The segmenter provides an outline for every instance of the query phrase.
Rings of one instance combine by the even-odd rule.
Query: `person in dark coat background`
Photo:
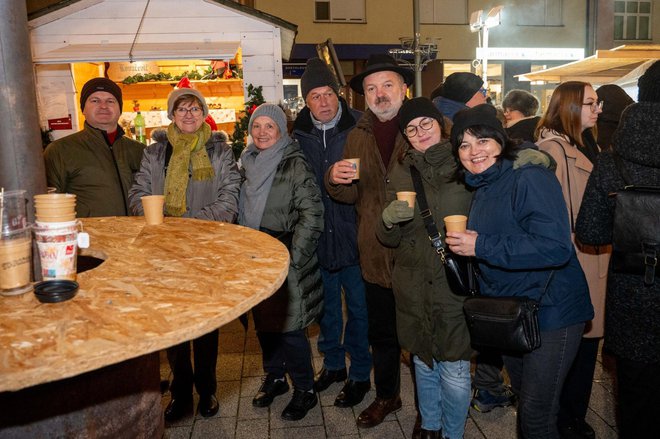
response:
[[[324,391],[335,382],[346,382],[335,400],[335,406],[347,408],[359,404],[371,386],[370,377],[372,362],[368,339],[368,318],[364,284],[360,267],[357,243],[357,219],[354,205],[337,202],[329,196],[323,182],[324,175],[335,162],[341,160],[346,140],[362,113],[349,108],[345,100],[339,96],[339,85],[336,78],[327,65],[320,58],[310,58],[301,79],[301,88],[306,104],[295,120],[292,136],[297,140],[316,176],[321,189],[324,206],[324,231],[320,238],[317,252],[323,281],[324,309],[319,321],[320,331],[317,348],[323,355],[323,367],[315,379],[314,387],[316,392]],[[347,317],[344,325],[342,299],[342,289]],[[350,368],[347,374],[346,353],[350,355]]]
[[[656,437],[658,433],[658,424],[660,384],[660,281],[656,265],[654,284],[646,286],[642,275],[615,273],[610,267],[607,286],[604,347],[615,356],[616,361],[619,417],[618,424],[621,439]],[[612,242],[614,208],[615,202],[609,194],[623,188],[625,184],[615,164],[614,155],[618,155],[634,184],[660,186],[660,61],[653,64],[639,80],[639,103],[628,106],[623,112],[619,126],[613,137],[613,150],[601,153],[586,186],[582,203],[576,222],[576,236],[579,241],[592,245],[606,245]]]
[[[608,150],[612,148],[612,137],[618,125],[623,110],[635,101],[618,85],[610,84],[599,87],[596,91],[599,100],[603,102],[603,109],[598,118],[597,125],[597,142],[602,150]]]
[[[539,105],[539,101],[534,95],[527,91],[518,89],[513,89],[507,93],[502,103],[504,114],[506,120],[505,129],[508,136],[512,139],[518,139],[531,142],[535,142],[535,137],[534,133],[537,125],[541,117],[537,115]]]

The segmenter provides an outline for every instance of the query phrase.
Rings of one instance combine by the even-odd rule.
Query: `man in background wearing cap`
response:
[[[399,66],[392,57],[382,54],[370,56],[364,71],[354,76],[349,83],[353,90],[365,96],[368,108],[349,135],[344,149],[343,158],[360,158],[360,172],[358,180],[353,180],[356,172],[351,163],[346,160],[337,161],[325,175],[325,186],[331,196],[342,203],[355,204],[358,217],[357,237],[361,269],[365,281],[369,328],[369,341],[372,348],[376,394],[376,400],[358,416],[357,423],[360,428],[373,427],[381,423],[387,415],[401,408],[400,387],[400,360],[401,350],[397,339],[395,305],[392,287],[392,271],[393,251],[383,246],[377,239],[375,232],[385,206],[387,172],[398,159],[407,143],[399,129],[398,112],[406,97],[407,88],[413,81],[413,71]]]
[[[143,152],[144,144],[123,136],[124,132],[118,124],[122,109],[122,92],[118,85],[106,78],[93,78],[83,86],[80,97],[80,105],[85,118],[83,130],[52,142],[46,149],[44,153],[48,185],[56,188],[58,193],[74,193],[77,197],[76,211],[78,217],[125,216],[129,214],[127,201],[128,193],[133,181],[134,173],[139,170]]]
[[[324,354],[323,368],[314,381],[315,392],[321,392],[334,383],[346,381],[334,404],[339,407],[351,407],[361,402],[370,388],[370,374],[372,363],[368,339],[368,319],[364,285],[358,259],[356,214],[354,205],[340,203],[329,197],[323,183],[324,176],[330,166],[341,159],[347,137],[360,117],[361,112],[349,108],[345,100],[339,96],[339,85],[335,76],[320,58],[310,58],[301,79],[301,88],[306,104],[297,117],[293,129],[293,136],[299,143],[318,180],[322,193],[325,227],[320,239],[317,251],[323,280],[324,310],[320,320],[319,351]],[[342,301],[342,288],[347,310],[347,320],[344,328]],[[350,373],[346,369],[346,353],[350,354]]]
[[[469,72],[456,72],[449,75],[443,84],[436,89],[433,93],[439,95],[433,98],[433,102],[441,113],[452,121],[455,113],[465,108],[470,108],[487,102],[486,91],[483,87],[483,80],[478,76]]]

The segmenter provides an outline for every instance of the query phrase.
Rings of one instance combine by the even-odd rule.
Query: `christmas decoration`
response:
[[[254,87],[252,84],[248,84],[247,88],[248,94],[248,99],[245,103],[245,109],[241,113],[240,118],[236,121],[232,138],[232,148],[236,159],[238,159],[246,144],[248,125],[250,117],[259,105],[265,102],[262,94],[263,86]]]

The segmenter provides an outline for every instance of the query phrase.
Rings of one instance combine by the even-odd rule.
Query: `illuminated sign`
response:
[[[584,48],[515,48],[489,47],[487,48],[476,48],[476,58],[481,59],[486,58],[490,60],[566,60],[571,61],[576,60],[580,60],[584,58]]]

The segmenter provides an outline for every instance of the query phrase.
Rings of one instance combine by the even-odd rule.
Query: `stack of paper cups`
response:
[[[72,194],[65,194],[50,193],[46,194],[34,195],[36,224],[33,229],[40,257],[41,267],[41,273],[44,280],[63,279],[76,280],[77,272],[77,254],[79,234],[81,222],[76,220],[76,196]]]

